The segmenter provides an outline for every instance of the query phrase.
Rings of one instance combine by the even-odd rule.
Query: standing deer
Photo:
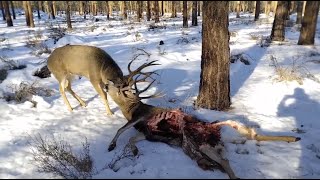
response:
[[[62,47],[55,49],[49,57],[47,64],[48,68],[59,82],[59,89],[65,103],[70,111],[74,110],[73,109],[70,104],[66,97],[65,90],[67,90],[84,108],[86,104],[71,88],[71,82],[74,75],[84,76],[84,77],[88,78],[95,89],[101,97],[105,105],[106,111],[109,116],[113,114],[110,109],[107,98],[107,95],[103,88],[110,81],[116,84],[122,83],[123,79],[123,72],[114,60],[103,50],[99,48],[91,46],[81,45],[67,45]]]
[[[137,89],[137,83],[145,81],[153,72],[140,72],[143,68],[154,65],[154,61],[144,64],[135,71],[127,76],[130,81],[127,81],[128,86],[114,86],[112,82],[108,84],[108,91],[113,100],[117,103],[128,122],[118,130],[116,135],[110,143],[108,150],[111,151],[116,147],[116,142],[121,133],[134,126],[140,132],[134,137],[130,138],[128,145],[135,156],[139,153],[135,143],[142,140],[158,141],[166,143],[170,145],[181,147],[186,154],[191,158],[197,161],[198,165],[204,170],[217,168],[224,172],[226,172],[231,179],[238,179],[230,166],[229,162],[222,154],[224,147],[221,141],[220,130],[221,126],[229,126],[235,129],[249,140],[266,141],[278,141],[295,142],[301,139],[290,136],[266,136],[257,134],[255,130],[247,127],[235,121],[230,120],[220,122],[216,121],[211,123],[205,122],[191,115],[185,113],[180,110],[163,108],[150,105],[141,102],[142,99],[151,98],[159,96],[158,94],[145,97],[139,96],[151,86],[155,79],[145,88],[142,90]],[[139,79],[140,75],[145,75],[144,78]],[[138,76],[133,79],[133,74]],[[130,67],[131,61],[128,67],[130,73]]]

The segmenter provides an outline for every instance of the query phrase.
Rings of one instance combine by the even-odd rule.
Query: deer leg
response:
[[[72,111],[73,109],[70,104],[66,97],[65,91],[66,85],[68,82],[66,81],[69,81],[64,78],[63,80],[59,82],[59,89],[64,101],[64,102],[67,106],[69,111]]]
[[[138,149],[135,144],[138,142],[146,139],[146,136],[142,133],[139,132],[136,136],[130,138],[129,141],[128,145],[130,146],[131,150],[135,157],[138,153]]]
[[[119,136],[126,130],[132,127],[136,124],[144,120],[146,118],[139,118],[141,119],[133,120],[132,120],[128,122],[118,130],[115,136],[112,140],[110,144],[109,143],[108,151],[112,151],[116,146],[116,142]]]
[[[226,159],[221,158],[221,155],[218,153],[219,149],[218,145],[215,147],[214,148],[208,145],[201,145],[199,148],[199,150],[213,160],[221,165],[226,172],[230,178],[231,179],[239,179],[234,173],[230,166],[229,161]]]
[[[82,107],[86,107],[86,103],[76,94],[75,93],[71,88],[71,82],[72,81],[68,80],[68,83],[66,88],[69,93],[76,99],[77,99],[79,103],[80,103]]]
[[[107,115],[111,115],[113,114],[110,108],[108,103],[107,96],[106,92],[103,89],[101,83],[97,83],[96,81],[92,81],[91,79],[91,82],[95,89],[98,93],[102,99],[105,105],[106,110],[107,114]]]

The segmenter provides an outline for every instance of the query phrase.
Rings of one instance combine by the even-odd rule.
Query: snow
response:
[[[156,85],[145,93],[146,95],[161,91],[166,95],[162,98],[148,100],[147,103],[159,106],[175,108],[180,107],[206,121],[225,120],[231,119],[256,128],[259,133],[270,135],[287,135],[301,137],[300,141],[292,143],[282,142],[266,142],[248,141],[244,144],[225,143],[225,154],[237,176],[241,178],[320,178],[320,95],[320,83],[306,77],[301,85],[297,81],[283,82],[276,82],[275,68],[271,64],[270,56],[275,57],[280,66],[290,67],[294,59],[320,80],[319,24],[314,46],[298,46],[299,31],[296,26],[286,28],[286,42],[273,42],[267,47],[261,47],[258,40],[250,38],[254,35],[265,37],[271,33],[273,18],[260,14],[260,21],[254,22],[252,14],[242,14],[240,19],[236,19],[234,14],[230,14],[229,30],[237,34],[230,38],[230,54],[234,55],[242,53],[251,64],[246,65],[238,60],[231,64],[230,72],[232,109],[226,112],[221,112],[204,109],[193,109],[193,103],[197,96],[199,87],[201,52],[201,17],[199,17],[199,26],[183,29],[181,15],[171,20],[167,14],[161,19],[162,25],[166,25],[165,29],[147,30],[151,22],[136,23],[132,21],[106,20],[106,16],[97,16],[101,21],[95,22],[89,17],[84,21],[78,21],[72,24],[74,30],[65,32],[67,34],[55,44],[49,38],[48,25],[50,21],[43,15],[41,21],[35,20],[35,28],[26,28],[24,15],[18,15],[13,27],[6,27],[5,21],[0,21],[0,39],[5,38],[0,44],[0,56],[24,64],[28,67],[20,70],[9,70],[8,76],[0,85],[0,97],[12,92],[12,87],[23,82],[34,83],[36,80],[41,87],[53,90],[53,95],[49,97],[34,95],[32,99],[38,103],[36,107],[29,101],[22,103],[0,99],[0,178],[58,178],[52,174],[39,173],[36,166],[31,161],[33,157],[29,141],[38,134],[50,138],[61,138],[73,146],[75,151],[80,150],[86,137],[90,145],[90,153],[94,159],[95,167],[100,170],[120,154],[128,140],[138,132],[132,128],[122,134],[118,140],[116,150],[107,152],[108,145],[118,129],[125,124],[126,120],[115,102],[109,97],[109,103],[114,115],[107,116],[102,101],[88,80],[84,78],[73,81],[73,90],[87,102],[87,108],[82,108],[70,94],[66,94],[75,111],[69,112],[60,95],[57,81],[52,77],[41,79],[32,75],[38,69],[42,67],[49,54],[45,53],[37,56],[32,53],[34,50],[26,46],[26,42],[38,31],[42,31],[43,35],[41,39],[51,50],[69,44],[93,45],[102,48],[112,56],[126,75],[128,73],[127,64],[142,49],[151,54],[149,60],[158,60],[161,65],[150,67],[149,70],[157,70],[159,74]],[[137,158],[120,160],[117,165],[118,172],[106,167],[92,178],[229,178],[226,174],[218,170],[212,171],[204,171],[179,148],[171,147],[166,144],[157,142],[142,141],[137,143],[139,154]],[[223,128],[223,139],[235,138],[239,135],[230,128]],[[134,69],[146,60],[148,56],[141,56],[138,61],[132,64]],[[297,134],[297,128],[306,132]],[[57,27],[58,19],[51,24]],[[60,27],[66,27],[64,23],[59,22]],[[164,41],[164,45],[159,45],[160,40]],[[4,67],[5,63],[1,62],[0,67]],[[82,19],[78,15],[72,18]],[[290,19],[295,20],[295,13]],[[64,19],[58,16],[59,21]]]

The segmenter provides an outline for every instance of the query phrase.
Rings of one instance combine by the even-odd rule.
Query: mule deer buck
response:
[[[196,117],[183,112],[178,109],[170,109],[158,107],[146,104],[140,100],[160,96],[157,94],[141,98],[141,94],[149,88],[155,80],[154,80],[145,88],[141,90],[138,89],[137,83],[145,81],[153,72],[141,72],[142,69],[149,66],[156,65],[154,62],[144,64],[133,73],[138,76],[132,80],[127,82],[129,86],[114,86],[112,82],[108,84],[108,91],[113,100],[117,103],[128,122],[118,130],[116,135],[110,143],[108,150],[111,151],[116,147],[116,142],[121,133],[134,126],[140,132],[134,137],[130,138],[128,145],[135,156],[137,155],[138,149],[135,144],[139,141],[143,140],[158,141],[166,143],[170,145],[181,147],[186,154],[191,158],[197,161],[198,165],[204,170],[217,168],[226,173],[232,179],[238,178],[230,167],[229,162],[221,153],[224,149],[223,143],[220,138],[220,128],[223,126],[229,126],[235,129],[242,135],[251,140],[264,141],[278,141],[295,142],[301,139],[290,136],[266,136],[258,134],[254,129],[245,126],[235,121],[230,120],[219,122],[218,121],[210,123],[202,121]],[[131,72],[128,76],[133,77]],[[142,74],[144,77],[139,79]],[[130,68],[131,61],[128,66]]]
[[[81,45],[68,45],[55,49],[49,57],[47,63],[48,68],[59,82],[59,89],[65,103],[70,111],[74,110],[73,109],[70,104],[66,97],[65,90],[67,90],[84,108],[86,104],[71,88],[71,82],[74,75],[84,76],[84,77],[88,78],[95,89],[101,97],[103,101],[108,115],[113,114],[110,109],[107,98],[107,94],[103,89],[108,82],[110,81],[116,84],[122,83],[123,79],[123,72],[114,60],[103,50],[99,48],[91,46]]]

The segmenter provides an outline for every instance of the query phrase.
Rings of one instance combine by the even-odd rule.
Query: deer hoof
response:
[[[116,143],[111,143],[108,148],[109,153],[110,151],[114,150],[115,146],[116,148]]]

